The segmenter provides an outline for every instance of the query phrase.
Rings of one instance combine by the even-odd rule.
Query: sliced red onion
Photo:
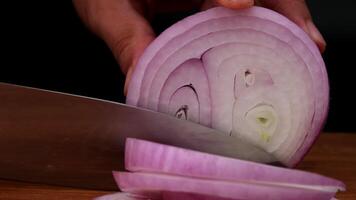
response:
[[[258,7],[237,11],[219,7],[196,14],[181,21],[171,27],[161,34],[145,51],[140,59],[132,76],[127,97],[127,103],[174,115],[180,118],[194,121],[219,130],[253,144],[271,153],[280,161],[288,166],[293,166],[301,160],[320,132],[327,114],[329,89],[326,70],[321,56],[316,46],[303,30],[284,17],[270,10]]]
[[[317,188],[322,191],[335,192],[338,190],[345,190],[345,185],[341,182],[337,180],[323,176],[318,174],[283,168],[230,158],[166,145],[142,140],[130,138],[126,140],[125,161],[125,166],[128,171],[135,172],[156,173],[215,180],[236,181],[257,184],[268,184],[282,186],[288,186],[302,188]]]
[[[224,198],[213,196],[197,194],[192,193],[174,192],[160,191],[158,194],[138,195],[127,193],[120,193],[120,192],[99,197],[98,197],[93,200],[240,200],[238,199]],[[140,193],[145,193],[145,191],[141,191]]]
[[[158,174],[139,173],[119,172],[114,172],[114,178],[122,191],[137,194],[151,196],[155,199],[160,199],[160,198],[169,200],[169,198],[161,198],[162,192],[191,193],[199,195],[204,195],[221,198],[232,199],[241,199],[250,200],[255,199],[274,200],[278,199],[299,200],[303,199],[304,200],[329,200],[334,197],[335,192],[331,191],[321,191],[311,188],[301,188],[257,183],[223,181],[217,180],[201,179],[179,176],[174,176]]]
[[[153,200],[148,198],[150,197],[134,194],[128,193],[124,193],[118,192],[119,193],[110,194],[98,197],[92,200]]]
[[[123,193],[108,195],[101,197],[95,200],[114,200],[118,199],[129,200],[179,200],[183,199],[188,200],[235,200],[242,199],[247,200],[264,199],[269,200],[280,199],[297,200],[301,199],[306,200],[310,199],[327,200],[333,199],[338,190],[345,190],[345,186],[342,182],[316,174],[272,166],[234,159],[156,143],[137,139],[128,138],[126,141],[125,158],[125,168],[132,172],[114,172],[113,174],[116,182],[120,189]]]
[[[175,192],[162,192],[161,199],[168,200],[238,200],[240,199],[223,198],[215,196],[204,195],[191,193]]]

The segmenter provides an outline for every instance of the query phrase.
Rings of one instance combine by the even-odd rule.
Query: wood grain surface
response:
[[[330,133],[323,133],[312,149],[298,168],[304,170],[318,173],[344,181],[347,187],[347,191],[338,193],[337,198],[341,200],[356,200],[356,134]],[[64,200],[62,199],[71,200],[85,200],[94,198],[106,194],[112,193],[113,191],[87,190],[74,188],[53,186],[48,185],[28,183],[5,180],[0,180],[0,199],[3,200]]]

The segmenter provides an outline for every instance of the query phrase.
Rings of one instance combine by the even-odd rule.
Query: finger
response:
[[[310,13],[306,4],[304,0],[259,0],[258,3],[263,6],[269,8],[278,12],[282,14],[287,17],[301,27],[310,37],[317,45],[322,53],[325,49],[326,43],[323,37],[313,22]]]
[[[235,9],[239,9],[248,8],[254,5],[254,0],[215,0],[217,4],[228,8]]]
[[[111,50],[120,65],[122,72],[127,75],[125,84],[125,88],[127,88],[130,78],[129,70],[133,70],[140,56],[148,45],[155,37],[153,31],[148,23],[142,15],[143,13],[143,7],[137,3],[142,1],[118,0],[73,0],[74,4],[79,14],[83,20],[93,31],[95,33],[104,40]]]
[[[205,0],[202,5],[201,8],[201,10],[206,10],[214,7],[221,6],[233,9],[240,9],[247,8],[253,6],[254,2],[253,0]]]

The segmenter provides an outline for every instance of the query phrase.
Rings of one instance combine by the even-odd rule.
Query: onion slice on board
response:
[[[125,145],[125,169],[132,172],[138,172],[157,173],[211,179],[231,181],[237,180],[244,181],[251,181],[263,183],[272,182],[284,185],[293,185],[323,187],[329,187],[338,190],[345,190],[345,185],[340,181],[313,173],[306,172],[267,165],[210,154],[201,152],[143,140],[131,138],[127,138]]]
[[[125,144],[125,167],[127,171],[136,172],[154,173],[210,179],[214,180],[239,181],[268,184],[279,185],[283,186],[288,185],[292,185],[296,187],[315,187],[332,191],[345,190],[345,185],[340,181],[313,173],[306,172],[278,167],[246,161],[205,153],[186,149],[138,139],[128,138]]]
[[[300,161],[309,149],[320,132],[326,117],[328,108],[329,89],[327,73],[321,56],[316,46],[303,30],[283,16],[265,8],[255,7],[238,11],[217,7],[191,16],[177,23],[166,30],[150,44],[141,57],[132,75],[126,100],[128,104],[138,106],[173,115],[179,118],[193,121],[222,131],[232,136],[252,144],[272,154],[281,162],[287,166],[292,167]]]
[[[280,199],[297,200],[316,200],[314,199],[323,200],[331,200],[335,195],[336,191],[322,191],[315,189],[300,188],[294,187],[265,184],[249,183],[234,181],[226,181],[192,178],[188,177],[164,175],[160,174],[135,173],[125,172],[114,172],[114,177],[118,185],[122,191],[134,194],[138,194],[156,199],[165,199],[170,200],[170,198],[165,198],[160,195],[165,192],[187,193],[200,195],[204,195],[221,198],[232,199],[238,199],[253,200],[257,199],[272,200]]]
[[[120,193],[120,192],[102,196],[100,197],[95,198],[94,200],[240,200],[238,199],[224,198],[213,196],[196,194],[190,193],[174,192],[160,191],[159,194],[143,195],[136,195],[128,193]]]
[[[262,164],[219,156],[152,142],[138,139],[129,138],[126,140],[125,159],[125,167],[129,172],[113,172],[114,177],[118,186],[123,193],[119,193],[98,198],[98,200],[114,200],[118,199],[137,200],[143,199],[158,200],[176,200],[180,199],[193,200],[236,200],[240,199],[249,200],[261,199],[272,200],[280,199],[327,200],[333,199],[337,191],[341,190],[345,191],[345,185],[341,182],[337,180],[316,174]]]
[[[148,200],[150,199],[146,196],[134,194],[128,193],[117,192],[117,193],[110,194],[98,197],[92,200]]]

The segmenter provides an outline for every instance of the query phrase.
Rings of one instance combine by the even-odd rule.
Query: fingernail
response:
[[[325,50],[326,42],[325,40],[315,25],[310,19],[306,24],[309,31],[309,33],[312,39],[316,42],[319,47],[320,51],[323,52]]]

